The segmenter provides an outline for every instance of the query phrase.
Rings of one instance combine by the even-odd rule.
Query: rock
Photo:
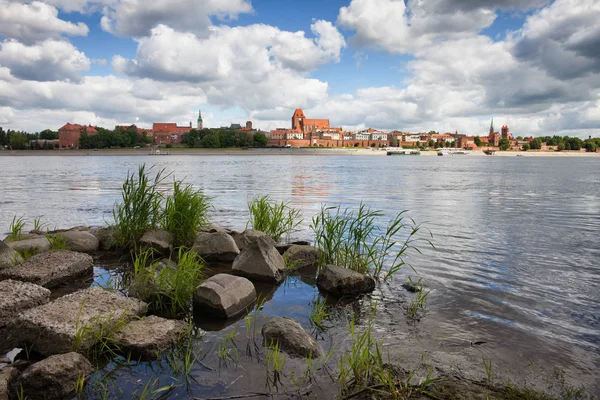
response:
[[[299,241],[295,241],[291,242],[292,245],[309,246],[310,246],[311,243],[309,241],[301,240],[297,240]]]
[[[73,230],[56,234],[67,240],[67,247],[71,250],[79,252],[89,253],[97,251],[100,245],[99,239],[91,233],[87,231],[79,231]]]
[[[87,254],[64,250],[59,251],[52,251],[35,255],[22,263],[11,268],[0,270],[0,280],[5,279],[11,279],[34,283],[49,288],[69,281],[86,274],[92,274],[93,268],[93,258]]]
[[[234,240],[240,251],[244,248],[248,246],[249,243],[254,241],[258,238],[266,238],[272,246],[276,246],[277,244],[272,238],[265,233],[260,231],[248,229],[241,233],[237,232],[231,234]]]
[[[17,264],[21,263],[23,260],[22,256],[19,253],[4,242],[0,240],[0,270],[6,268],[12,267]]]
[[[229,234],[219,231],[214,233],[200,232],[198,235],[192,249],[194,251],[206,261],[227,262],[232,262],[240,252],[233,238]]]
[[[18,371],[17,368],[11,367],[7,367],[0,369],[0,400],[9,400],[8,394],[8,390],[11,380],[16,376]]]
[[[275,246],[278,251],[281,255],[285,254],[285,253],[289,248],[293,246],[293,244],[289,243],[277,243]]]
[[[82,355],[75,352],[70,353],[54,355],[47,358],[30,366],[17,378],[13,380],[10,386],[13,393],[22,393],[24,398],[40,400],[48,400],[63,399],[73,393],[80,379],[87,379],[93,371],[93,365]]]
[[[199,231],[201,232],[210,233],[221,232],[225,232],[227,231],[218,225],[213,223],[209,223],[201,227]]]
[[[225,274],[217,274],[207,280],[196,288],[193,298],[195,312],[203,312],[223,318],[231,318],[235,317],[246,310],[255,302],[257,297],[254,285],[246,278]]]
[[[146,303],[97,287],[93,287],[64,296],[44,305],[20,313],[10,321],[7,327],[8,332],[14,333],[15,345],[28,346],[43,355],[49,355],[63,353],[75,350],[86,353],[99,339],[91,333],[101,331],[107,332],[116,331],[130,321],[145,314],[147,310]]]
[[[128,292],[129,296],[137,298],[145,302],[150,303],[154,301],[159,301],[161,296],[161,289],[157,283],[158,276],[164,268],[176,269],[177,265],[175,262],[169,259],[161,259],[153,269],[151,270],[152,274],[143,274],[133,277],[128,287]]]
[[[6,244],[12,248],[20,253],[27,252],[36,254],[44,252],[49,251],[51,247],[50,242],[44,237],[38,237],[36,238],[29,239],[7,242]]]
[[[259,237],[247,245],[236,258],[233,263],[232,270],[235,274],[259,280],[279,282],[284,279],[285,269],[284,259],[274,246],[271,238]]]
[[[308,268],[314,269],[318,268],[319,262],[321,255],[321,251],[315,247],[304,245],[292,245],[284,254],[284,259],[288,270],[296,270]]]
[[[24,310],[38,306],[49,302],[51,292],[47,289],[37,285],[30,283],[11,280],[0,281],[0,326],[4,325],[15,315]]]
[[[347,295],[356,295],[373,291],[375,287],[375,283],[374,279],[370,277],[343,267],[331,265],[326,265],[320,271],[317,278],[317,285],[320,289],[339,297]]]
[[[408,282],[401,285],[404,289],[408,291],[408,292],[415,293],[419,291],[419,288],[414,284],[410,282]]]
[[[183,338],[183,334],[187,328],[187,324],[183,321],[166,319],[156,316],[148,316],[139,320],[135,320],[124,326],[113,338],[119,347],[120,351],[124,354],[130,353],[133,358],[138,359],[149,360],[156,359],[162,353],[168,350],[175,345]]]
[[[169,232],[162,230],[153,230],[145,233],[140,240],[140,245],[145,249],[151,249],[155,250],[164,255],[169,255],[173,247],[173,240],[172,236]]]
[[[279,349],[293,356],[308,358],[308,357],[317,358],[323,355],[322,347],[305,331],[299,323],[292,319],[285,317],[275,317],[270,320],[263,326],[262,331],[264,341],[268,346],[272,343],[279,343]]]
[[[117,243],[114,229],[110,227],[102,227],[98,228],[95,228],[89,231],[98,239],[99,243],[99,247],[101,250],[108,251],[115,249],[117,247]]]

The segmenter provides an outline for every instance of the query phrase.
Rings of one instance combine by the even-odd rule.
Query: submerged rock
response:
[[[241,233],[237,232],[233,233],[232,236],[234,240],[240,251],[247,247],[249,243],[253,242],[258,238],[267,238],[265,239],[274,246],[278,245],[272,238],[265,233],[260,231],[248,229]]]
[[[130,353],[133,358],[147,360],[156,359],[162,353],[168,350],[179,342],[183,338],[187,325],[185,322],[177,320],[171,320],[155,316],[149,316],[141,319],[132,321],[123,327],[119,332],[115,334],[114,339],[123,354]]]
[[[207,261],[224,262],[232,262],[240,252],[233,238],[228,234],[223,231],[217,231],[212,233],[204,232],[199,233],[192,248],[197,254]]]
[[[17,368],[11,367],[7,367],[0,369],[0,400],[9,400],[9,386],[12,379],[16,376],[18,371]]]
[[[173,239],[172,235],[168,232],[163,230],[153,230],[145,233],[140,240],[140,244],[142,248],[147,249],[152,249],[164,255],[169,255],[173,247]]]
[[[0,279],[11,279],[34,283],[48,288],[67,282],[85,274],[91,274],[93,269],[93,261],[92,257],[86,254],[72,251],[62,250],[60,251],[54,251],[38,254],[32,257],[20,264],[11,268],[0,270]]]
[[[372,292],[375,287],[375,282],[373,278],[340,266],[326,265],[320,271],[317,278],[317,285],[320,289],[339,297],[348,295],[350,296]]]
[[[88,231],[81,231],[74,230],[68,231],[56,234],[63,238],[67,240],[67,247],[71,250],[80,252],[89,253],[97,251],[100,245],[100,242],[98,238]]]
[[[31,283],[11,280],[0,281],[0,326],[4,325],[15,315],[24,310],[38,306],[49,302],[51,291],[45,288]]]
[[[305,331],[299,323],[292,319],[285,317],[276,317],[266,322],[262,329],[262,333],[264,341],[267,345],[279,343],[279,349],[293,356],[308,358],[308,357],[317,358],[323,355],[322,347]]]
[[[21,253],[27,252],[36,254],[44,252],[49,251],[51,247],[50,242],[44,237],[36,237],[36,238],[14,241],[7,242],[6,244],[13,249]]]
[[[274,246],[272,239],[264,237],[258,237],[247,245],[236,258],[233,263],[232,269],[235,274],[247,277],[251,279],[261,280],[275,282],[279,282],[284,279],[285,269],[284,259]]]
[[[318,266],[321,255],[321,251],[315,247],[304,245],[292,245],[284,254],[284,258],[286,262],[286,267],[290,270],[295,271],[293,270],[307,269],[316,270]]]
[[[232,318],[242,313],[256,301],[256,292],[253,284],[246,278],[225,274],[218,274],[206,280],[206,281],[196,288],[194,295],[194,311],[210,314],[222,318]]]
[[[107,332],[116,331],[130,321],[145,314],[147,310],[146,303],[97,287],[93,287],[64,296],[44,305],[20,313],[9,322],[7,329],[16,345],[30,346],[36,351],[43,355],[49,355],[68,352],[74,350],[85,352],[98,342],[98,337],[93,332],[103,331]]]
[[[15,395],[10,397],[17,398],[16,393],[22,393],[24,398],[44,400],[48,400],[63,399],[74,392],[77,385],[80,379],[87,379],[93,371],[93,366],[83,355],[74,352],[64,354],[54,355],[47,358],[30,366],[17,378],[10,383],[11,391]]]
[[[23,262],[23,258],[19,253],[4,242],[0,240],[0,270],[3,269],[12,267],[22,262]]]

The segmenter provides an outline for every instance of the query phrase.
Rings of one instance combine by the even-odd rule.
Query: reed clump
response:
[[[288,236],[295,231],[302,222],[301,210],[291,207],[289,202],[277,202],[268,195],[263,196],[258,196],[254,198],[247,204],[250,212],[250,220],[247,225],[254,229],[265,233],[271,237],[277,242],[283,237]]]

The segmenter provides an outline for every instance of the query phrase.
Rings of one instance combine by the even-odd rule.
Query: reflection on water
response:
[[[410,210],[410,215],[433,232],[436,250],[427,249],[410,260],[432,290],[429,300],[429,315],[420,323],[418,331],[402,322],[405,293],[400,286],[405,277],[385,286],[378,295],[386,299],[385,318],[377,321],[378,332],[389,339],[388,347],[407,354],[416,341],[445,352],[432,351],[431,357],[450,363],[462,364],[471,357],[474,363],[481,363],[481,350],[509,365],[532,363],[556,365],[574,373],[592,376],[600,366],[600,209],[600,167],[598,159],[510,158],[383,157],[171,156],[167,157],[0,157],[0,226],[6,231],[14,213],[32,218],[43,215],[49,226],[100,225],[110,219],[113,204],[119,200],[119,189],[127,173],[143,162],[164,168],[214,197],[214,221],[228,227],[242,230],[247,220],[246,202],[257,194],[269,194],[303,209],[305,219],[297,239],[311,239],[308,223],[323,203],[354,207],[362,201],[390,216],[404,209]],[[276,290],[265,309],[268,314],[292,316],[307,325],[307,309],[317,293],[314,286],[294,277]],[[478,353],[471,355],[474,341],[487,342]]]

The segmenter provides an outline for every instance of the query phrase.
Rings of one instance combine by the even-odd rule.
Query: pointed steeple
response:
[[[490,128],[490,134],[492,134],[494,132],[493,119],[492,117]]]
[[[199,115],[197,121],[197,128],[199,129],[203,129],[203,120],[201,114],[201,110],[199,110]]]

